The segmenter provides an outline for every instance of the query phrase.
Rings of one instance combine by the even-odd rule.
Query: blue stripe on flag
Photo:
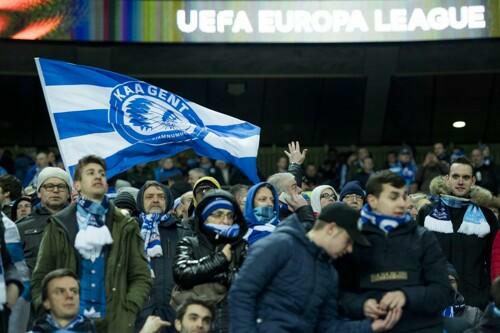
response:
[[[59,134],[60,140],[78,136],[96,133],[102,133],[113,132],[114,129],[108,120],[108,110],[102,109],[97,110],[77,111],[54,113],[54,117]]]
[[[219,136],[245,138],[252,136],[259,135],[260,133],[260,128],[253,125],[249,123],[243,123],[239,124],[225,126],[217,125],[211,125],[205,126]]]
[[[39,60],[42,70],[46,86],[55,85],[70,85],[85,84],[106,87],[113,87],[121,83],[129,81],[137,81],[137,80],[129,77],[108,71],[102,69],[62,62],[49,60],[41,58]]]

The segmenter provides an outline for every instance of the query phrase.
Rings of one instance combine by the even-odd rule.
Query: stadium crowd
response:
[[[331,149],[321,165],[307,164],[307,149],[301,149],[299,142],[292,142],[276,164],[276,171],[253,185],[241,171],[224,162],[202,157],[165,158],[157,163],[141,164],[108,180],[105,162],[100,156],[89,155],[80,159],[71,178],[56,151],[37,153],[35,157],[3,150],[0,160],[0,199],[2,219],[0,226],[0,332],[179,332],[184,333],[245,332],[413,332],[417,333],[500,332],[500,238],[498,221],[500,172],[486,145],[480,145],[467,155],[461,148],[448,151],[443,143],[436,143],[419,164],[411,147],[403,146],[396,152],[389,153],[382,169],[376,170],[373,158],[366,146],[342,155]]]

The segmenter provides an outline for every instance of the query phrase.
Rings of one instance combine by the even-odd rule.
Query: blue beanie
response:
[[[234,212],[234,207],[232,203],[229,200],[221,198],[215,198],[215,199],[205,206],[201,214],[201,218],[203,222],[216,210],[219,209],[226,209],[230,210]]]
[[[366,195],[366,194],[361,185],[359,181],[355,180],[357,181],[351,181],[346,183],[342,189],[341,193],[340,191],[339,201],[342,201],[345,196],[351,194],[355,194],[360,196],[364,199]]]

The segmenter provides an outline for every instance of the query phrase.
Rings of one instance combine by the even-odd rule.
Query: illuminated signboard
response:
[[[202,42],[225,43],[313,43],[419,41],[500,37],[500,0],[473,0],[451,1],[444,0],[386,1],[174,1],[154,0],[142,1],[78,0],[12,0],[0,2],[0,38],[90,41],[161,42],[176,43],[197,43]]]

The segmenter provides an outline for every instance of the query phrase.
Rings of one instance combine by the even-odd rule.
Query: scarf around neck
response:
[[[362,209],[360,219],[362,224],[370,223],[376,226],[387,234],[402,225],[409,223],[412,219],[411,215],[408,213],[400,217],[384,215],[373,211],[369,204],[365,204]]]
[[[426,216],[423,226],[432,231],[442,233],[454,233],[453,224],[451,220],[450,209],[458,209],[467,207],[461,224],[457,232],[468,235],[475,235],[482,238],[490,233],[490,227],[480,207],[468,199],[460,198],[448,195],[441,195],[436,206],[432,210],[430,214]]]
[[[238,237],[240,232],[240,228],[239,224],[235,223],[229,226],[227,225],[214,224],[210,223],[206,223],[201,225],[204,229],[209,231],[215,234],[215,239],[219,239],[221,236],[225,238],[234,239]]]
[[[144,241],[144,247],[145,253],[148,258],[160,257],[164,255],[163,254],[159,230],[159,225],[161,224],[164,226],[170,226],[176,223],[176,221],[173,217],[172,219],[170,214],[153,213],[147,214],[142,212],[139,217],[142,223],[141,230],[141,235]]]
[[[75,239],[75,247],[84,259],[90,260],[93,262],[100,256],[103,246],[108,244],[112,244],[113,241],[109,230],[105,223],[106,214],[109,209],[109,201],[106,196],[100,204],[80,196],[77,200],[77,219],[79,230]]]

